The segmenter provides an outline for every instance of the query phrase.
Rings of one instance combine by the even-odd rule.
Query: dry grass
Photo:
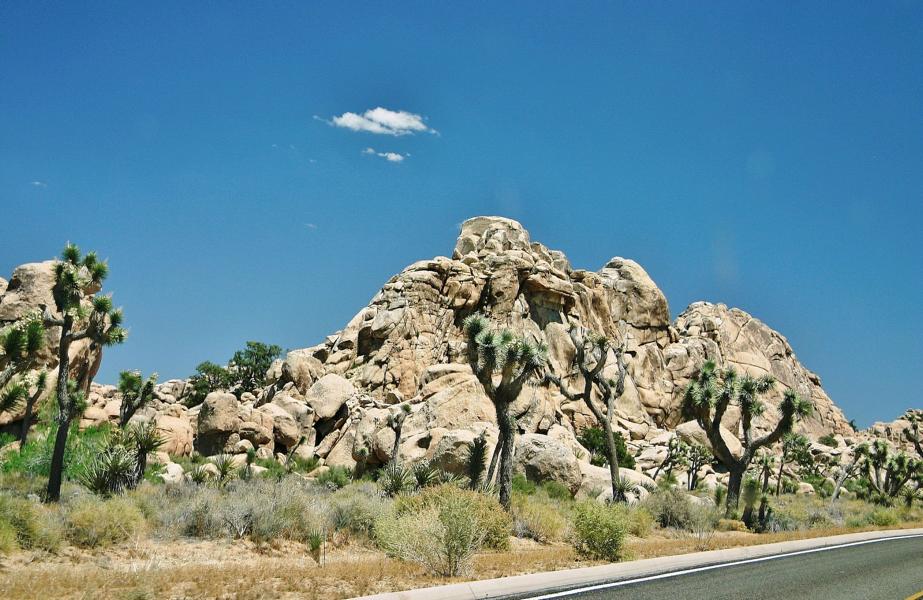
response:
[[[277,599],[341,599],[387,591],[432,586],[460,580],[428,576],[421,568],[385,557],[382,553],[354,543],[332,550],[322,568],[304,551],[304,545],[285,542],[271,547],[259,547],[247,541],[159,541],[139,540],[104,551],[87,551],[68,547],[57,555],[23,552],[3,560],[0,575],[0,598],[97,600],[108,599],[202,598],[256,600]],[[535,542],[513,539],[511,551],[479,554],[475,559],[475,578],[481,579],[594,565],[601,562],[580,559],[568,544],[541,545]],[[751,545],[853,532],[858,529],[833,528],[820,530],[766,534],[720,532],[712,540],[712,549]],[[633,559],[695,552],[695,539],[678,534],[674,537],[631,538],[627,547]],[[908,523],[905,527],[921,526]]]

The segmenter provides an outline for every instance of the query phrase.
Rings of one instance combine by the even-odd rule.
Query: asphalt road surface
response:
[[[628,582],[602,589],[551,593],[523,596],[530,599],[592,600],[705,599],[709,600],[814,599],[860,600],[887,599],[905,600],[923,593],[923,537],[883,541],[716,568],[632,583]]]

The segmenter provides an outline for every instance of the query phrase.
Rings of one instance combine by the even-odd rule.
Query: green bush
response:
[[[369,482],[362,482],[344,487],[330,496],[329,501],[330,518],[332,527],[338,531],[348,531],[356,534],[371,535],[375,521],[386,512],[390,504],[390,500],[386,500],[381,497],[376,486]]]
[[[664,528],[689,529],[692,522],[692,508],[690,500],[686,493],[674,488],[658,488],[642,502],[642,506],[647,509],[659,526]]]
[[[542,543],[554,542],[563,540],[567,531],[568,524],[559,507],[550,502],[544,500],[539,496],[532,496],[516,493],[513,497],[512,505],[513,527],[518,537],[527,537]]]
[[[103,500],[88,497],[80,499],[66,511],[66,534],[69,541],[78,546],[91,548],[107,546],[127,540],[143,531],[145,524],[144,516],[135,504],[128,498],[120,497]]]
[[[17,533],[13,526],[8,522],[4,521],[0,521],[0,555],[8,555],[18,550],[19,546],[17,540]]]
[[[445,504],[458,498],[463,502],[469,504],[478,528],[485,533],[484,544],[490,548],[504,550],[509,547],[509,537],[512,525],[510,517],[502,508],[496,498],[476,491],[465,490],[449,483],[423,489],[417,494],[398,497],[395,502],[395,510],[398,515],[421,513],[430,508],[440,509]]]
[[[890,527],[898,524],[900,520],[898,513],[894,509],[879,507],[869,512],[866,518],[869,524],[879,527]]]
[[[831,447],[835,448],[839,446],[838,440],[837,440],[832,433],[820,437],[818,440],[821,444]]]
[[[529,495],[536,493],[537,488],[536,484],[528,480],[525,475],[520,473],[514,475],[512,481],[512,490],[519,493]]]
[[[52,552],[59,548],[62,537],[61,527],[54,513],[33,501],[4,494],[0,494],[0,526],[13,532],[17,546],[24,549],[37,549]]]
[[[591,463],[596,466],[605,466],[609,464],[608,450],[606,446],[605,433],[603,429],[596,427],[591,427],[583,430],[578,437],[579,443],[591,453]],[[628,450],[624,438],[620,432],[614,432],[614,436],[616,448],[616,455],[620,468],[635,469],[635,460]]]
[[[637,537],[644,538],[649,535],[653,527],[654,519],[650,512],[644,506],[632,506],[627,509],[628,529],[631,534]]]
[[[398,558],[420,564],[433,574],[452,577],[469,573],[473,555],[483,546],[486,532],[481,526],[476,506],[462,495],[447,495],[438,506],[429,506],[419,512],[396,513],[379,519],[375,527],[376,539],[381,547],[389,554]]]
[[[550,498],[557,500],[570,500],[573,496],[568,488],[558,481],[551,480],[542,483],[540,486],[541,491],[545,493]]]
[[[333,466],[319,475],[316,482],[333,490],[340,489],[349,484],[352,479],[352,470],[345,467]]]
[[[624,549],[624,540],[628,529],[626,517],[623,511],[613,506],[602,505],[592,500],[579,502],[575,507],[573,527],[574,531],[574,546],[578,553],[591,558],[612,561],[617,561],[622,558]]]

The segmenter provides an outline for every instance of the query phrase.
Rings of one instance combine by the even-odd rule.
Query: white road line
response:
[[[849,547],[895,540],[923,537],[923,534],[910,534],[912,535],[896,536],[848,543],[780,554],[711,565],[638,578],[623,580],[579,588],[538,596],[528,596],[525,600],[546,600],[574,595],[583,593],[669,578],[695,573],[735,566],[772,560],[832,550]]]

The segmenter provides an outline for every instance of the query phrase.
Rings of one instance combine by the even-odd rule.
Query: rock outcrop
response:
[[[492,450],[497,438],[494,409],[467,365],[462,323],[467,315],[480,311],[492,321],[548,345],[550,370],[561,376],[569,374],[575,351],[568,330],[574,324],[626,343],[628,375],[623,396],[617,401],[615,427],[624,435],[641,471],[651,473],[662,458],[677,426],[683,438],[696,439],[695,427],[683,425],[682,394],[694,371],[707,359],[756,375],[773,374],[778,382],[765,415],[754,423],[759,430],[774,422],[784,389],[793,389],[814,402],[814,415],[799,427],[813,439],[827,433],[848,436],[854,434],[841,412],[823,390],[819,377],[801,365],[785,337],[741,310],[704,302],[692,304],[672,322],[666,297],[643,268],[629,259],[614,257],[596,272],[573,268],[564,254],[531,241],[528,233],[518,222],[498,217],[478,217],[464,222],[451,257],[442,256],[414,263],[387,281],[373,299],[342,329],[315,346],[292,351],[268,371],[269,386],[240,396],[212,393],[201,406],[188,409],[179,402],[186,394],[186,382],[172,381],[157,386],[155,404],[139,412],[135,419],[153,419],[172,436],[171,448],[181,454],[194,448],[206,454],[255,450],[263,457],[294,451],[318,456],[329,465],[381,465],[391,459],[395,436],[390,417],[395,410],[408,410],[398,451],[403,461],[431,460],[449,471],[461,472],[468,443],[483,434]],[[535,479],[556,478],[574,492],[600,491],[602,477],[575,436],[596,421],[581,402],[569,402],[555,388],[534,384],[526,386],[513,408],[519,429],[516,468]],[[25,266],[17,270],[0,299],[0,319],[47,302],[47,267]],[[94,418],[112,420],[113,408],[98,389],[91,400]],[[731,438],[739,427],[739,415],[730,409],[723,423]],[[626,477],[649,484],[645,474],[631,471]],[[707,469],[710,484],[722,476]]]

